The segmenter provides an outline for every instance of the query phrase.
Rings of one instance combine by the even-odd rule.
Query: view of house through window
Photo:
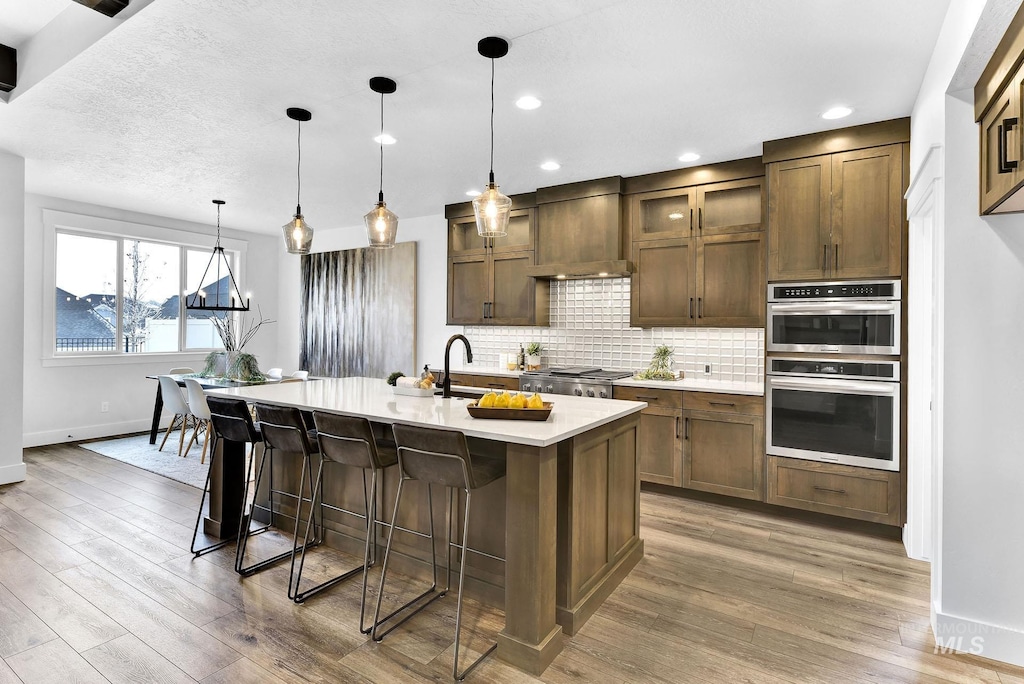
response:
[[[125,237],[84,235],[65,232],[56,232],[56,262],[55,353],[144,353],[223,348],[211,316],[224,317],[228,313],[185,309],[185,304],[195,292],[227,292],[231,282],[223,262],[219,272],[214,264],[205,275],[212,252],[167,243],[149,242]],[[234,253],[226,252],[227,259],[235,259]],[[181,324],[183,315],[186,322],[184,333]]]

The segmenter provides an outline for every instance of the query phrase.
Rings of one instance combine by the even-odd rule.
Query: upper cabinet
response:
[[[1024,82],[1024,6],[1016,14],[975,86],[974,95],[975,115],[980,127],[980,180],[979,197],[981,214],[1019,212],[1024,210],[1024,139],[1021,126],[1024,122],[1024,110],[1022,106],[1022,91]]]
[[[746,327],[763,325],[765,289],[764,266],[765,181],[760,158],[643,177],[646,185],[690,180],[751,174],[756,176],[675,188],[646,190],[629,195],[628,214],[634,270],[631,283],[631,325],[641,327],[664,326],[689,326]]]
[[[909,138],[909,120],[905,119],[765,143],[765,158],[768,163],[768,281],[848,279],[876,277],[900,277],[902,270],[905,211],[903,196],[907,186],[906,157]]]
[[[506,236],[498,238],[480,238],[475,223],[470,202],[447,206],[448,226],[448,258],[447,323],[451,325],[547,325],[549,320],[548,283],[534,279],[527,274],[527,269],[535,264],[536,224],[537,211],[531,194],[513,197],[513,207]]]

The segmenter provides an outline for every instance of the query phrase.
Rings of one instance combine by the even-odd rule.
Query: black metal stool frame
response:
[[[379,643],[384,637],[435,601],[445,596],[450,589],[451,563],[451,547],[461,549],[459,576],[459,593],[457,601],[455,646],[453,660],[453,679],[461,681],[497,648],[497,643],[493,644],[464,670],[460,674],[458,666],[459,658],[461,621],[465,572],[465,553],[470,552],[504,562],[505,559],[468,547],[468,534],[472,495],[472,491],[469,487],[471,480],[466,461],[455,455],[422,450],[403,446],[398,447],[399,464],[401,475],[386,547],[372,633],[372,638]],[[427,591],[399,607],[383,619],[379,617],[393,538],[403,487],[406,481],[416,479],[406,476],[401,455],[406,451],[458,461],[461,465],[466,488],[446,486],[449,500],[446,512],[447,539],[445,560],[446,576],[446,587],[379,635],[376,630],[379,626],[433,592],[436,587],[436,560],[434,556],[433,515],[429,515],[432,564],[434,571],[434,584]],[[466,492],[466,507],[463,523],[462,545],[451,541],[454,534],[453,525],[455,521],[453,495],[456,488]],[[432,511],[431,483],[426,482],[428,489],[428,510]]]
[[[300,483],[298,495],[280,490],[275,490],[273,486],[273,456],[275,449],[266,442],[266,428],[299,431],[296,426],[280,425],[261,421],[261,425],[264,429],[264,449],[254,487],[254,494],[257,495],[268,459],[270,463],[270,469],[268,487],[268,507],[252,502],[249,513],[242,516],[235,565],[236,573],[246,577],[290,557],[294,568],[296,554],[300,549],[296,546],[303,502],[312,500],[312,490],[308,499],[303,496],[307,472],[311,486],[313,481],[311,458],[304,436],[301,456],[303,461],[300,467]],[[267,530],[273,525],[275,513],[281,513],[274,510],[274,493],[297,500],[293,533],[293,544],[290,550],[251,565],[243,568],[244,555],[249,537]],[[270,522],[263,527],[255,531],[250,530],[251,511],[257,509],[270,512]],[[304,542],[313,547],[322,543],[323,520],[321,515],[320,525],[314,526],[315,536],[313,542]],[[289,598],[294,599],[289,582]],[[248,500],[248,483],[247,481],[245,499]],[[316,512],[311,507],[310,517]]]

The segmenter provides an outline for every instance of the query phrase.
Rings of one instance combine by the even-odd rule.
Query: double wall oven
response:
[[[895,471],[900,469],[900,405],[901,293],[899,280],[811,283],[772,283],[768,293],[766,408],[766,448],[767,454]]]

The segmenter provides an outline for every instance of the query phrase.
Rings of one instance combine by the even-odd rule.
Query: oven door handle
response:
[[[842,304],[834,301],[815,303],[769,303],[770,312],[778,312],[797,313],[806,312],[811,314],[836,312],[841,313],[872,311],[896,311],[898,307],[898,302],[870,302],[846,303]]]
[[[856,394],[865,394],[883,396],[894,396],[898,393],[899,383],[886,381],[863,381],[824,379],[816,378],[788,379],[776,377],[770,377],[768,381],[769,389],[785,389],[803,391],[812,391],[831,390],[839,393]]]

